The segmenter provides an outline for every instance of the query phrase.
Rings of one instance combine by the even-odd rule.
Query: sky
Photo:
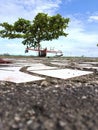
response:
[[[98,40],[98,0],[0,0],[0,23],[5,22],[9,22],[7,23],[12,24],[20,18],[22,18],[27,19],[32,21],[37,14],[40,13],[46,13],[51,16],[58,14],[62,15],[62,17],[66,18],[70,18],[70,23],[69,21],[68,28],[64,31],[69,34],[68,35],[67,37],[60,37],[59,39],[55,40],[42,42],[41,44],[43,48],[46,47],[49,49],[60,50],[63,52],[64,56],[81,56],[94,57],[98,57],[98,46],[97,48]],[[27,54],[24,53],[26,46],[22,45],[22,39],[12,39],[10,40],[6,38],[4,39],[0,38],[0,54],[4,54],[21,55],[36,55],[36,52],[31,51]]]

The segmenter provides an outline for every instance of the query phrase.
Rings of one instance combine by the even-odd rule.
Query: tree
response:
[[[8,22],[1,23],[0,26],[4,28],[1,30],[0,31],[0,37],[5,38],[11,39],[16,38],[22,38],[23,40],[22,42],[23,44],[28,46],[29,47],[35,47],[33,48],[37,47],[40,48],[40,45],[41,41],[47,41],[55,39],[57,39],[61,36],[65,36],[65,37],[69,34],[65,33],[65,29],[68,27],[69,19],[70,18],[64,18],[59,14],[58,14],[54,16],[48,16],[47,14],[43,13],[38,13],[35,17],[33,21],[25,20],[27,19],[19,18],[13,25],[6,23]]]

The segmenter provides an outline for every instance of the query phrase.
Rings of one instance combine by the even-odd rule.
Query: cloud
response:
[[[98,38],[98,34],[97,36],[96,31],[94,32],[91,31],[90,33],[87,29],[84,21],[78,20],[74,18],[72,18],[71,22],[69,23],[68,34],[69,32],[68,39],[84,44],[93,43],[95,42],[95,44]]]
[[[69,34],[66,41],[70,44],[71,44],[71,46],[70,50],[73,54],[74,55],[78,55],[93,56],[97,56],[98,54],[97,50],[98,50],[97,46],[96,45],[98,40],[98,36],[96,32],[98,32],[97,27],[95,31],[90,30],[89,32],[87,25],[88,27],[88,24],[86,20],[78,20],[74,18],[72,18],[71,23],[69,25],[68,32]],[[89,28],[92,28],[93,24],[91,24],[93,23],[89,24]]]
[[[72,41],[81,43],[86,45],[86,44],[90,43],[88,44],[93,43],[95,42],[95,44],[98,38],[98,35],[95,33],[96,34],[92,33],[88,33],[84,31],[80,31],[82,30],[78,28],[70,30],[69,29],[69,34],[68,39],[72,40]]]
[[[23,54],[25,49],[24,44],[23,46],[20,39],[11,39],[13,40],[4,39],[0,38],[0,54],[6,54],[4,53],[13,54]]]
[[[88,21],[91,22],[98,22],[98,15],[93,15],[89,17]]]
[[[47,0],[49,1],[45,0],[6,0],[8,1],[4,0],[1,0],[0,3],[0,22],[2,22],[7,21],[11,23],[21,17],[24,18],[32,20],[38,12],[44,12],[49,14],[50,15],[56,14],[55,13],[59,7],[61,3],[61,0]]]

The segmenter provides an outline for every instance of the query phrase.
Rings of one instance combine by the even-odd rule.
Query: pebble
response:
[[[57,88],[60,87],[58,84],[54,86]]]
[[[2,81],[1,80],[0,85],[5,85],[7,83]]]
[[[82,96],[82,99],[86,99],[87,97],[86,96]]]
[[[27,122],[27,126],[28,125],[32,124],[32,120],[28,120]]]
[[[95,89],[95,92],[98,93],[98,89]]]
[[[55,79],[51,81],[51,84],[55,85],[58,84],[58,80]]]
[[[46,81],[42,81],[41,84],[42,87],[48,87],[49,85],[50,84]]]
[[[18,122],[20,121],[20,118],[17,114],[14,118],[15,121]]]

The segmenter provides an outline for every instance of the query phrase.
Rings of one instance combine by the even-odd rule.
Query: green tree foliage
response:
[[[43,13],[38,13],[35,17],[33,21],[25,20],[27,19],[19,18],[13,25],[6,23],[8,22],[1,23],[0,25],[2,28],[2,30],[0,30],[0,37],[5,38],[13,39],[14,38],[21,38],[23,39],[22,43],[25,45],[29,46],[30,47],[40,47],[41,40],[42,41],[46,41],[47,39],[47,41],[55,39],[57,39],[61,36],[65,36],[65,37],[69,34],[65,33],[65,29],[68,27],[69,19],[70,18],[64,18],[59,14],[58,14],[54,16],[48,16],[47,14]]]

